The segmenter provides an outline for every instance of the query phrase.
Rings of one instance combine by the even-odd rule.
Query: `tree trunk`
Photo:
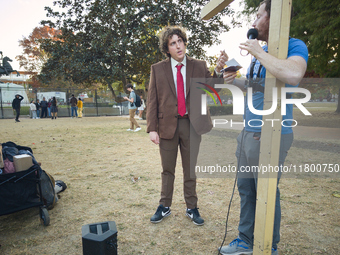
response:
[[[108,86],[112,94],[114,100],[116,100],[116,95],[114,90],[111,84],[112,83],[108,83]]]
[[[336,112],[340,114],[340,103],[339,105],[340,97],[340,88],[339,86],[338,98],[338,102]]]

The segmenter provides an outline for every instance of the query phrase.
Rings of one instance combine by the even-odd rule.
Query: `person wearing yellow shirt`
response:
[[[81,118],[82,116],[83,107],[83,103],[81,99],[80,97],[77,103],[77,107],[78,109],[77,110],[78,118]]]

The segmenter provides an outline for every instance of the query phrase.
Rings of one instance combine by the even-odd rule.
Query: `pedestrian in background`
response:
[[[141,100],[141,105],[142,106],[138,107],[139,113],[139,120],[143,120],[142,115],[145,108],[145,102],[142,95],[140,96]]]
[[[51,111],[52,99],[51,97],[48,101],[48,109],[47,107],[48,111],[48,116],[51,117]]]
[[[43,99],[40,104],[41,106],[41,118],[47,118],[47,114],[48,102],[47,102],[45,97],[43,97]]]
[[[33,99],[30,104],[30,110],[32,114],[32,119],[36,119],[37,118],[36,105]]]
[[[57,101],[55,97],[53,97],[51,103],[51,118],[52,120],[57,118],[58,109],[57,106]]]
[[[16,116],[15,120],[16,122],[20,122],[19,120],[20,110],[21,105],[20,107],[21,102],[24,98],[24,97],[18,94],[16,94],[16,95],[12,102],[12,107],[16,112]]]
[[[72,111],[71,118],[73,118],[75,112],[75,116],[78,117],[77,110],[77,100],[74,95],[73,93],[72,96],[70,100],[71,108],[71,113]]]
[[[80,97],[78,99],[77,106],[78,110],[77,108],[78,117],[81,118],[82,118],[83,103]]]
[[[36,109],[37,119],[41,118],[40,117],[40,111],[41,107],[39,99],[37,99],[35,105],[36,105]]]
[[[125,100],[129,101],[128,108],[129,110],[130,128],[126,130],[128,131],[132,131],[137,132],[141,130],[141,128],[138,124],[134,117],[136,112],[137,108],[135,104],[136,100],[136,95],[133,89],[133,85],[129,83],[129,84],[126,85],[126,89],[130,92],[129,99],[128,97],[124,97]],[[134,126],[136,126],[136,128],[134,131]]]

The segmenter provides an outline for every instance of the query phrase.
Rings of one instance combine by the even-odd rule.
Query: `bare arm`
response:
[[[307,64],[303,57],[297,56],[293,56],[286,59],[279,59],[265,52],[259,44],[255,38],[254,40],[248,40],[244,43],[241,43],[239,47],[242,49],[246,50],[256,58],[266,69],[270,73],[277,78],[283,82],[294,86],[298,85],[301,80],[306,72]]]
[[[134,101],[134,98],[129,99],[128,97],[123,97],[123,98],[131,103],[135,102]]]
[[[231,84],[236,86],[242,90],[245,91],[245,86],[247,79],[243,78],[236,78],[237,75],[236,72],[224,72],[223,74],[224,82],[227,84]]]

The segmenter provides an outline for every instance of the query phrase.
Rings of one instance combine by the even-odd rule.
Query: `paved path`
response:
[[[331,128],[319,127],[301,126],[297,126],[293,128],[294,136],[296,138],[316,138],[323,139],[340,140],[340,128]],[[218,125],[215,127],[222,128],[236,130],[240,130],[244,129],[242,124],[233,123],[232,127],[231,128],[230,119],[229,122],[222,125]],[[217,122],[217,121],[214,123],[222,123],[224,119],[225,120],[228,119],[223,116],[221,116],[221,122]],[[214,116],[213,119],[218,119],[220,118]],[[240,123],[240,121],[237,122]]]
[[[329,128],[319,127],[301,126],[297,126],[293,128],[294,136],[297,138],[316,138],[325,139],[340,140],[340,128]]]

